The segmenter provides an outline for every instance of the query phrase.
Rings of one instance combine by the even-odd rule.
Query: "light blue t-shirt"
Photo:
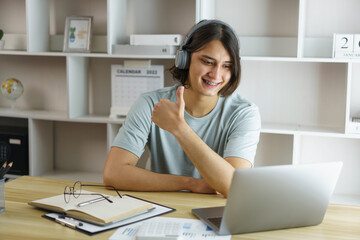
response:
[[[176,91],[179,85],[173,86],[142,94],[133,105],[127,116],[125,121],[114,141],[112,146],[119,147],[129,151],[140,157],[145,149],[145,145],[148,144],[151,154],[151,169],[153,172],[178,175],[189,176],[197,178],[201,178],[200,174],[186,154],[174,136],[170,133],[162,129],[151,121],[152,112],[155,104],[163,98],[176,102],[177,98]],[[185,111],[184,116],[187,123],[208,146],[222,157],[239,157],[247,160],[253,163],[259,138],[261,125],[260,115],[257,106],[244,99],[235,93],[225,98],[220,97],[214,109],[206,116],[199,118],[193,117]]]

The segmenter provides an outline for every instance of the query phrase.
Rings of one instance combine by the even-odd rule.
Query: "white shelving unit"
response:
[[[6,119],[8,123],[20,121],[29,128],[30,175],[97,181],[102,182],[102,171],[109,147],[124,119],[109,120],[111,84],[110,68],[112,64],[121,64],[128,59],[151,59],[152,64],[164,65],[167,70],[173,65],[174,56],[148,56],[112,55],[112,44],[129,43],[129,35],[133,33],[143,34],[176,33],[185,34],[199,20],[215,18],[226,21],[236,30],[241,40],[243,79],[237,92],[259,105],[262,117],[262,132],[256,159],[256,166],[283,164],[297,164],[343,160],[344,166],[332,201],[341,203],[360,204],[360,134],[351,134],[349,125],[352,117],[360,115],[360,64],[360,60],[332,59],[332,33],[360,33],[360,24],[357,11],[360,7],[360,0],[194,0],[34,0],[2,0],[0,4],[0,26],[5,32],[5,50],[0,51],[0,80],[15,77],[24,83],[25,93],[17,102],[15,110],[10,109],[10,102],[0,96],[0,119]],[[94,16],[93,46],[92,53],[61,53],[65,18],[71,15]],[[169,73],[165,71],[166,87],[175,84]]]

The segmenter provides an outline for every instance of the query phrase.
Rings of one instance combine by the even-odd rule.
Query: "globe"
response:
[[[1,93],[7,98],[13,101],[15,101],[23,94],[24,90],[24,88],[21,82],[21,81],[18,80],[13,78],[10,78],[8,79],[2,83],[1,88]]]

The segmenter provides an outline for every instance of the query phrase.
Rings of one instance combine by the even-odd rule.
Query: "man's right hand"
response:
[[[196,193],[206,193],[210,194],[217,193],[204,179],[198,179],[194,178],[191,183],[190,186],[190,191]]]

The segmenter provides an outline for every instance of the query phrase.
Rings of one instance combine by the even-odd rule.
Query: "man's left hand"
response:
[[[180,86],[177,90],[177,101],[173,102],[168,99],[161,99],[154,107],[152,114],[151,120],[157,125],[161,128],[171,133],[178,129],[180,123],[185,122],[184,118],[185,102],[183,96],[184,90],[184,86]]]

